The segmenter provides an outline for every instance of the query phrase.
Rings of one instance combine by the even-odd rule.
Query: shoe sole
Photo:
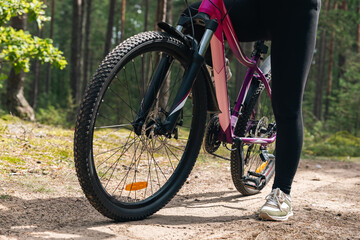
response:
[[[272,216],[265,212],[261,212],[259,215],[259,218],[262,220],[279,221],[284,221],[288,220],[289,217],[293,216],[293,212],[291,212],[285,216],[281,217],[277,216]]]

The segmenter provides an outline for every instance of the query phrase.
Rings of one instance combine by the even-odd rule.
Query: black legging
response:
[[[303,140],[302,101],[305,84],[312,59],[315,43],[319,11],[320,11],[320,0],[224,0],[227,9],[231,9],[229,14],[235,30],[240,41],[271,40],[272,104],[277,125],[276,155],[275,174],[273,189],[278,188],[289,195],[292,183],[298,166],[302,148]],[[196,9],[200,6],[200,2],[190,6]],[[197,13],[193,9],[193,14]]]

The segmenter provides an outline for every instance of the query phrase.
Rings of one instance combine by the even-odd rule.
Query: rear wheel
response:
[[[99,67],[90,83],[81,106],[76,125],[74,147],[75,161],[77,173],[82,188],[91,204],[103,215],[118,221],[142,219],[152,214],[168,203],[184,183],[193,167],[201,145],[206,117],[206,89],[201,78],[195,82],[190,96],[183,108],[171,137],[154,134],[155,122],[163,121],[169,113],[172,104],[192,55],[184,44],[164,33],[146,32],[137,35],[123,42],[108,55]],[[164,56],[171,61],[169,68],[160,87],[157,91],[156,96],[141,126],[134,126],[134,122],[139,111],[143,104],[143,99],[159,65],[160,59]]]
[[[255,188],[255,180],[265,184],[270,180],[274,173],[275,165],[275,141],[274,143],[267,145],[265,149],[261,144],[247,144],[241,143],[240,147],[240,151],[235,151],[235,143],[231,155],[231,169],[232,179],[236,189],[244,195],[252,195],[257,193],[261,190]],[[254,79],[253,80],[248,92],[248,96],[245,102],[243,113],[239,118],[235,130],[235,135],[240,137],[261,138],[266,138],[274,135],[276,130],[275,119],[273,113],[270,99],[264,90],[264,86],[260,80]],[[265,155],[268,159],[261,158]],[[271,77],[269,73],[266,77]]]

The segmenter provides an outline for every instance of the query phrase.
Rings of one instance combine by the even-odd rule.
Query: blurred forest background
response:
[[[184,0],[162,0],[156,1],[142,0],[7,0],[0,3],[0,115],[12,114],[22,118],[48,124],[72,128],[75,123],[76,112],[87,84],[100,62],[109,51],[123,40],[137,33],[156,29],[156,24],[160,20],[175,24],[180,13],[185,7]],[[359,157],[360,138],[360,0],[322,0],[322,9],[318,31],[317,44],[304,98],[305,144],[304,155],[339,156]],[[236,61],[231,61],[233,76],[229,83],[231,102],[235,99],[235,95],[239,88],[245,71]],[[19,4],[27,4],[31,11],[20,11],[13,8]],[[243,43],[244,50],[249,53],[252,48],[252,43]],[[289,79],[289,91],[291,91],[291,79]]]

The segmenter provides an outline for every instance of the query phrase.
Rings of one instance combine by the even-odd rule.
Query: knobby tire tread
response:
[[[160,209],[170,201],[180,189],[186,180],[192,169],[195,163],[196,158],[201,146],[201,139],[198,145],[192,150],[196,156],[189,167],[187,165],[187,171],[183,181],[175,192],[168,196],[165,202],[149,211],[140,215],[119,216],[118,214],[107,207],[102,202],[103,196],[95,189],[93,176],[91,176],[92,169],[89,163],[90,159],[89,152],[91,149],[90,142],[92,130],[90,129],[92,124],[92,119],[99,95],[104,84],[109,77],[111,77],[112,72],[121,59],[133,49],[147,42],[156,41],[163,41],[172,44],[180,49],[185,47],[183,43],[177,39],[161,32],[145,32],[134,36],[126,40],[109,53],[107,57],[102,62],[93,76],[86,91],[78,113],[74,137],[74,150],[75,166],[79,182],[84,193],[92,206],[106,217],[119,221],[139,220],[148,217]],[[205,108],[203,116],[199,117],[199,123],[205,125],[206,111],[206,100],[201,105]],[[201,91],[206,95],[206,91],[204,86]],[[203,138],[204,131],[201,131],[202,135],[197,137]],[[205,126],[197,126],[203,129]],[[169,195],[165,193],[163,195]]]
[[[246,130],[254,108],[259,97],[263,89],[259,86],[259,82],[256,83],[253,81],[250,87],[251,88],[255,89],[249,100],[245,102],[244,110],[242,115],[239,118],[234,130],[235,136],[244,137],[246,133]],[[238,157],[238,151],[231,151],[231,174],[234,185],[239,192],[246,196],[255,194],[259,192],[258,190],[254,190],[249,188],[245,186],[242,180],[243,175],[242,174],[243,168],[240,155]],[[237,148],[233,144],[233,149]]]

